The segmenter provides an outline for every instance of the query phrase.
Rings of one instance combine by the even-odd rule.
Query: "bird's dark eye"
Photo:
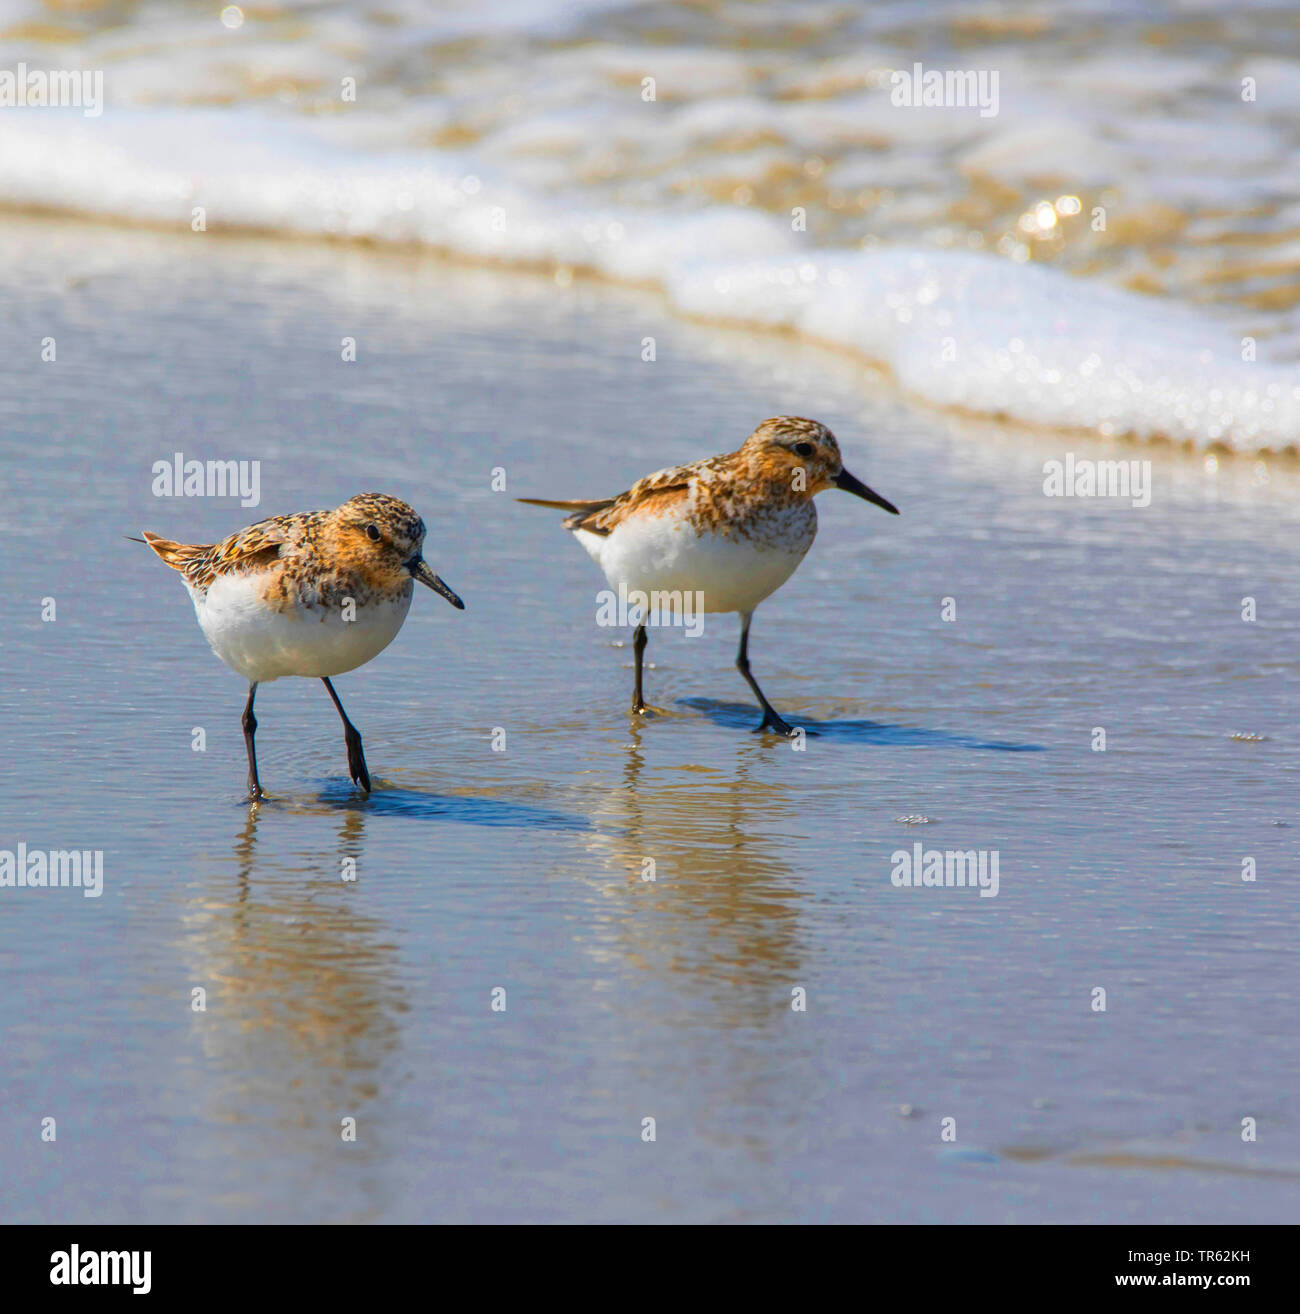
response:
[[[813,444],[806,442],[800,442],[795,445],[793,449],[795,453],[805,458],[812,456],[815,450]]]
[[[372,523],[366,526],[366,532],[369,538],[373,541],[378,542],[381,537],[380,531],[376,525]]]

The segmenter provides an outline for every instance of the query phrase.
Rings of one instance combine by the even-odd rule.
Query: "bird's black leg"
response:
[[[371,782],[363,754],[361,736],[349,719],[328,677],[321,678],[341,718],[344,727],[350,777],[363,792],[368,794],[371,790]]]
[[[265,797],[260,785],[256,763],[254,739],[257,723],[254,713],[254,700],[258,682],[252,682],[241,721],[245,739],[249,770],[248,778],[250,801],[257,802]]]
[[[736,661],[737,668],[745,679],[758,700],[763,710],[763,719],[759,726],[755,728],[755,733],[771,730],[790,737],[794,732],[792,728],[775,710],[768,701],[751,673],[748,657],[748,635],[753,613],[744,613],[741,618],[742,625],[739,649]]]
[[[646,626],[642,623],[635,629],[633,642],[635,661],[635,673],[634,692],[632,708],[633,713],[644,713],[647,709],[647,705],[644,701],[642,685],[643,655],[647,644]]]

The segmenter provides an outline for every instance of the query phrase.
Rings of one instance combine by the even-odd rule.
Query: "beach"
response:
[[[658,289],[445,259],[418,249],[11,216],[0,227],[7,582],[0,696],[8,759],[2,846],[101,852],[103,889],[1,889],[0,1029],[8,1129],[0,1143],[6,1221],[1291,1222],[1300,1140],[1294,1095],[1296,738],[1299,476],[1292,462],[1111,439],[959,414],[922,401],[850,354],[792,336],[692,322]],[[602,576],[549,513],[512,499],[611,495],[654,468],[735,447],[763,417],[814,414],[838,434],[846,465],[902,509],[897,521],[836,492],[819,498],[820,536],[798,575],[757,613],[750,656],[773,703],[814,732],[800,748],[751,735],[755,706],[734,668],[735,617],[708,615],[702,635],[651,631],[646,694],[668,715],[630,722],[630,635],[594,623]],[[259,761],[270,800],[251,812],[243,798],[242,684],[209,653],[179,580],[127,534],[213,541],[262,516],[328,506],[370,489],[405,497],[427,521],[426,559],[467,604],[463,615],[424,595],[391,649],[337,686],[364,739],[376,792],[360,802],[347,780],[337,718],[314,683],[278,681],[259,692]],[[188,458],[260,462],[260,501],[155,496],[154,466]],[[1046,496],[1046,462],[1149,460],[1149,498]],[[998,889],[907,886],[891,878],[915,847],[997,855]]]

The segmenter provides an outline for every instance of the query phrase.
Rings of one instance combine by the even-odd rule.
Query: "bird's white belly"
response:
[[[262,592],[255,575],[240,574],[217,577],[205,593],[190,589],[199,623],[214,652],[225,664],[249,681],[264,682],[287,676],[318,678],[340,674],[365,664],[385,648],[399,632],[411,603],[411,590],[356,606],[355,619],[347,620],[339,607],[302,607],[276,611],[262,600]]]
[[[578,529],[576,535],[590,555],[600,564],[612,589],[667,594],[690,591],[698,596],[698,609],[707,612],[749,612],[790,578],[810,547],[815,529],[765,541],[707,531],[700,534],[685,516],[661,516],[642,520],[630,519],[618,525],[610,535],[602,536]]]

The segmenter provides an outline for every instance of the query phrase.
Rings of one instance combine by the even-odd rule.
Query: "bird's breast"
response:
[[[203,594],[192,590],[198,621],[217,657],[250,681],[266,681],[288,676],[319,678],[341,674],[364,664],[386,648],[400,630],[411,604],[411,585],[385,594],[372,593],[355,596],[346,592],[321,591],[287,594],[282,580],[268,579],[267,572],[226,575],[216,578]]]
[[[612,589],[669,595],[690,591],[699,610],[707,612],[750,611],[791,577],[816,537],[816,514],[809,501],[738,512],[730,517],[699,516],[686,504],[676,513],[647,517],[628,516],[606,537],[578,531],[579,540],[602,568]]]

